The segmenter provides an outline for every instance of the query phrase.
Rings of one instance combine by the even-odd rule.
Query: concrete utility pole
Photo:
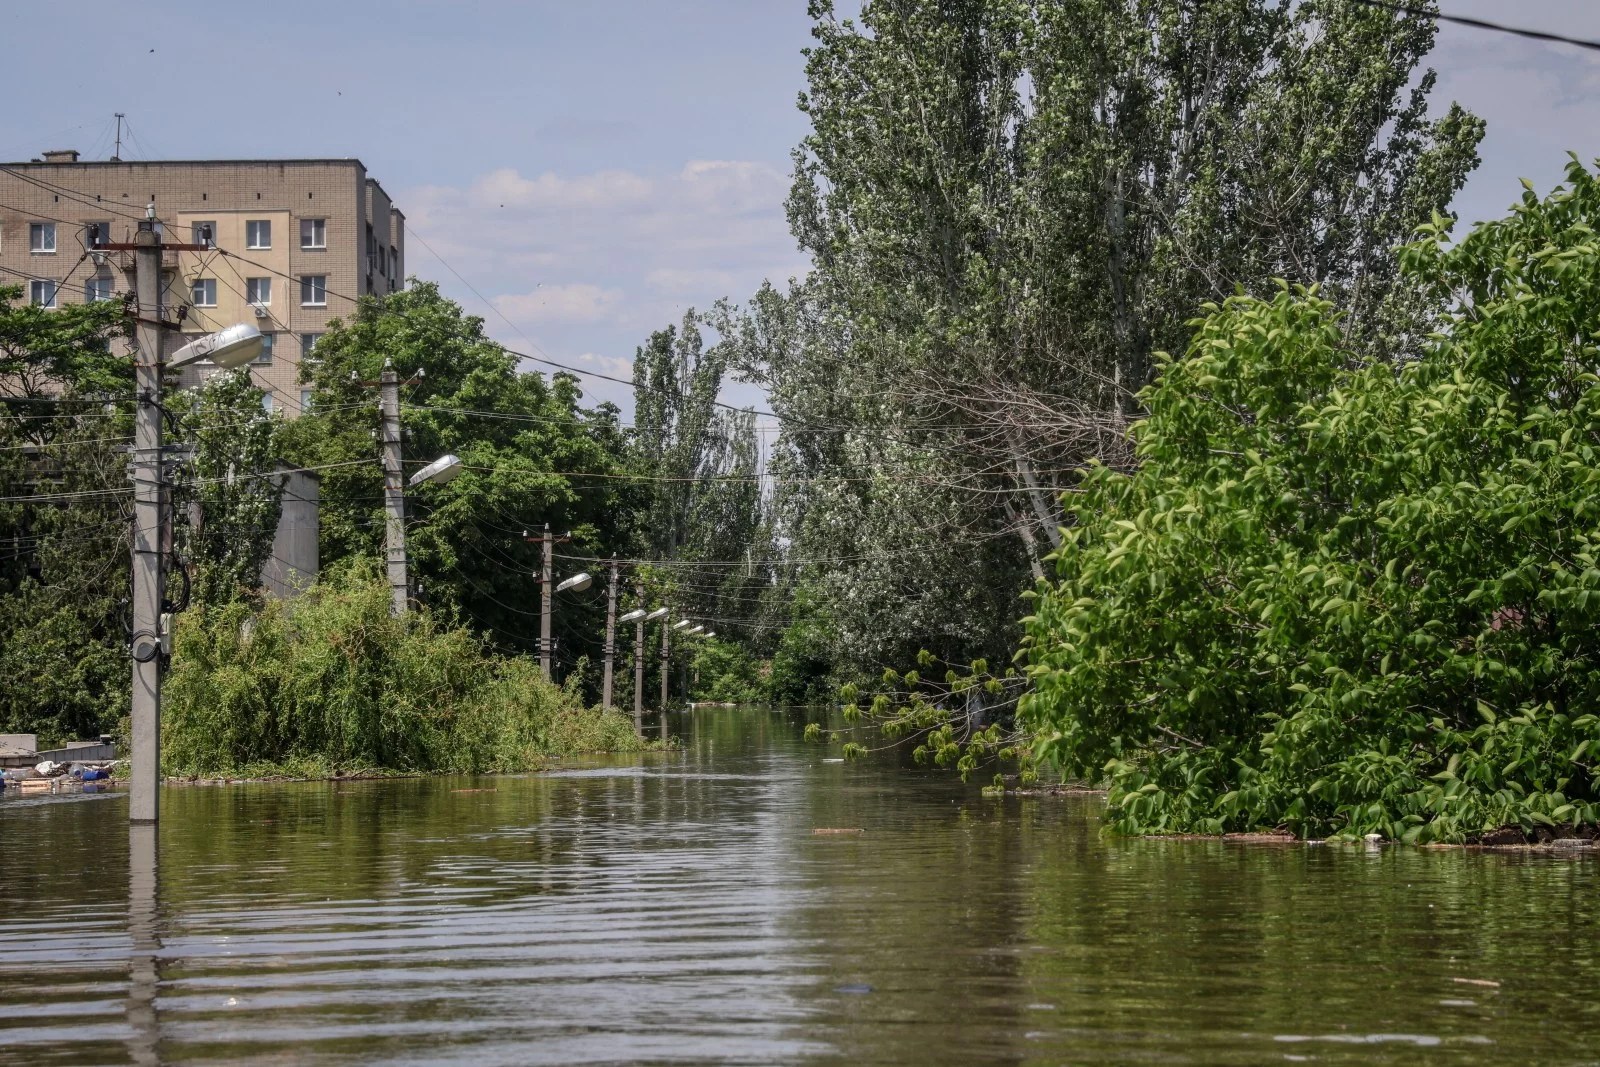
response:
[[[547,681],[553,681],[552,663],[553,557],[553,540],[549,524],[545,523],[542,541],[543,549],[541,587],[540,660],[542,671]]]
[[[162,244],[152,201],[131,243],[96,242],[95,251],[130,251],[134,258],[136,348],[134,354],[136,399],[135,438],[128,471],[134,484],[134,523],[131,551],[132,678],[130,711],[132,740],[129,818],[133,824],[154,824],[159,815],[161,678],[166,651],[163,619],[165,556],[170,547],[167,525],[161,398],[164,369],[161,262],[163,251],[200,251],[203,245]],[[220,360],[224,352],[238,349],[238,337],[211,345]],[[259,349],[259,333],[253,330],[255,350]]]
[[[132,667],[130,820],[135,823],[155,823],[158,817],[161,663],[161,614],[163,583],[161,483],[163,479],[161,394],[162,374],[161,241],[155,229],[153,205],[140,223],[134,241],[137,322],[135,443],[130,464],[135,496],[131,586],[132,630]]]
[[[637,737],[642,735],[642,722],[644,663],[644,643],[645,619],[641,616],[635,623],[636,629],[634,651],[634,698],[633,717]],[[642,585],[636,585],[636,605],[642,609],[644,604],[644,589]]]
[[[380,376],[381,454],[383,470],[387,536],[386,543],[387,573],[392,595],[392,612],[396,615],[406,614],[409,603],[409,589],[406,544],[404,491],[400,418],[399,381],[396,373],[387,362]]]
[[[618,583],[618,564],[614,559],[610,566],[610,574],[604,654],[604,664],[602,694],[602,709],[610,709],[612,705],[616,618]]]
[[[667,713],[669,670],[670,638],[671,626],[669,625],[671,618],[670,614],[662,619],[662,638],[660,672],[660,688],[661,694],[660,707],[662,736],[665,740],[667,728]]]

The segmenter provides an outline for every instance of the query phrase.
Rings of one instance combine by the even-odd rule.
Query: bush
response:
[[[744,704],[762,703],[766,698],[762,663],[741,644],[711,638],[698,641],[692,660],[692,669],[695,680],[691,698],[697,701]]]
[[[1491,828],[1592,825],[1600,815],[1594,760],[1600,753],[1600,453],[1600,241],[1600,186],[1574,161],[1567,188],[1542,201],[1529,192],[1511,217],[1479,228],[1452,248],[1438,223],[1402,255],[1407,275],[1442,304],[1455,293],[1457,309],[1404,367],[1354,364],[1334,308],[1306,290],[1209,306],[1185,359],[1169,362],[1144,397],[1150,416],[1134,431],[1142,467],[1132,478],[1101,468],[1087,476],[1056,571],[1027,621],[1024,654],[1035,688],[1021,714],[1040,735],[1038,751],[1069,774],[1109,778],[1113,826],[1127,832],[1243,830],[1283,826],[1308,835],[1377,833],[1413,841],[1459,841]]]
[[[178,619],[172,668],[164,696],[163,760],[168,773],[241,773],[247,768],[304,764],[340,769],[489,771],[528,768],[550,754],[642,748],[627,719],[582,708],[576,696],[544,680],[534,663],[489,656],[480,638],[465,629],[448,627],[425,611],[393,617],[387,585],[372,568],[358,567],[290,601],[270,600],[258,608],[244,603],[197,607]]]

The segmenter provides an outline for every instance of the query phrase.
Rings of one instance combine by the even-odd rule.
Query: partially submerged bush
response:
[[[178,619],[172,669],[164,693],[163,762],[173,773],[237,773],[243,768],[311,760],[331,767],[403,770],[507,770],[532,766],[546,755],[641,746],[624,717],[583,708],[575,696],[544,680],[536,666],[524,660],[493,658],[470,630],[443,626],[426,611],[393,617],[387,586],[377,574],[359,570],[316,586],[295,600],[197,607]]]
[[[1595,764],[1600,752],[1600,347],[1600,186],[1574,161],[1569,187],[1540,202],[1530,191],[1510,218],[1481,227],[1451,248],[1439,224],[1403,256],[1408,274],[1458,310],[1406,367],[1352,365],[1335,309],[1311,292],[1285,290],[1269,301],[1239,297],[1209,308],[1185,359],[1170,362],[1145,396],[1150,415],[1135,431],[1141,468],[1132,478],[1101,468],[1087,476],[1057,568],[1026,624],[1025,657],[1035,688],[1020,712],[1039,735],[1039,752],[1069,774],[1109,778],[1113,825],[1126,832],[1216,831],[1285,826],[1307,835],[1380,833],[1409,840],[1460,840],[1501,825],[1593,825],[1600,817]]]

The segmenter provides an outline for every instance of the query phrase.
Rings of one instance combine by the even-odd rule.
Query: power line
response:
[[[1562,34],[1502,24],[1468,16],[1447,14],[1405,4],[1394,3],[1389,0],[1350,0],[1350,2],[1366,7],[1419,17],[1425,17],[1478,29],[1508,34],[1541,41],[1565,44],[1588,50],[1600,51],[1600,41],[1573,37]]]

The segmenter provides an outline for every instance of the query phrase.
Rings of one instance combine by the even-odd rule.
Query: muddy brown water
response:
[[[1600,862],[1593,856],[1122,840],[1100,834],[1096,797],[989,800],[945,776],[880,761],[840,765],[800,740],[800,722],[772,712],[713,708],[676,718],[684,746],[673,753],[590,761],[541,775],[167,788],[158,834],[130,837],[122,795],[0,799],[0,1063],[1017,1063],[1591,1063],[1600,1060]]]

